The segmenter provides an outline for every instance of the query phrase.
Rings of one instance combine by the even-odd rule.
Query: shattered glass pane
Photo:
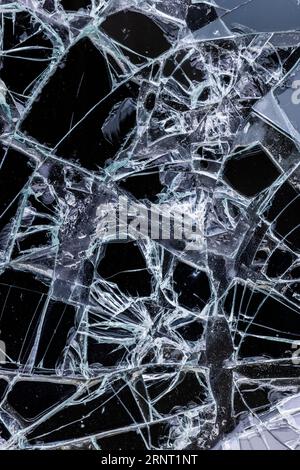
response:
[[[298,0],[42,0],[20,1],[0,0],[0,445],[0,449],[199,450],[300,449],[300,31],[300,5]]]

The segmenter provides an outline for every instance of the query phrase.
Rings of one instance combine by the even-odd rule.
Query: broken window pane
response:
[[[298,0],[140,0],[65,0],[0,1],[0,190],[0,449],[180,450],[185,449],[299,449],[300,416],[300,174],[299,170],[300,120],[300,6]]]

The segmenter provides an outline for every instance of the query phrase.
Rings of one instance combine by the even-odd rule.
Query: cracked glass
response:
[[[0,449],[187,450],[191,449],[254,450],[300,449],[300,97],[300,6],[298,0],[18,0],[0,0]]]

